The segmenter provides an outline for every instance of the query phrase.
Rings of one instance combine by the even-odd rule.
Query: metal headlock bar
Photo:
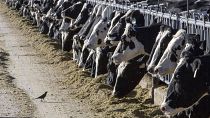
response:
[[[201,14],[195,13],[192,11],[181,12],[183,13],[181,15],[179,14],[163,13],[161,9],[154,10],[153,8],[161,6],[159,5],[153,5],[149,6],[142,4],[137,4],[137,5],[125,3],[126,4],[119,4],[108,2],[101,1],[97,0],[86,0],[86,2],[94,5],[97,4],[105,5],[106,6],[110,6],[114,8],[112,9],[123,11],[121,12],[126,12],[126,11],[131,9],[135,10],[139,10],[145,17],[145,24],[146,26],[150,25],[155,18],[157,18],[158,21],[162,21],[162,23],[170,26],[177,29],[183,28],[187,29],[187,33],[192,34],[199,34],[200,36],[200,40],[206,40],[206,51],[207,53],[210,52],[210,23],[209,18],[207,21],[206,18],[206,14]],[[160,77],[159,78],[159,79],[169,85],[170,79],[172,75],[166,75],[168,76]]]

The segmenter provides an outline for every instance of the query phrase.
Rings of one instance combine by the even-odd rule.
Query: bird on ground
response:
[[[34,99],[41,99],[41,101],[44,100],[45,96],[46,98],[47,92],[47,90],[45,93],[40,96]]]

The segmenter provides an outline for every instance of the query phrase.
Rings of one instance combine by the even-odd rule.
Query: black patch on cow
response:
[[[180,45],[176,48],[179,50],[181,50],[181,46]]]
[[[185,40],[182,41],[182,47],[185,43]]]
[[[134,49],[135,47],[135,43],[134,45],[133,41],[130,41],[129,46],[130,49]]]
[[[170,59],[172,62],[176,62],[177,60],[176,56],[173,52],[170,57]]]
[[[104,26],[104,30],[107,30],[106,26],[105,28]]]
[[[99,31],[97,29],[96,34],[97,35],[99,35]]]
[[[101,44],[102,40],[103,39],[98,39],[98,44]]]

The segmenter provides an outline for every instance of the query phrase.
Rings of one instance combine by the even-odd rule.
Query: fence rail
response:
[[[143,4],[138,5],[126,4],[119,4],[108,2],[101,1],[97,0],[86,0],[88,3],[93,4],[100,4],[113,7],[113,9],[120,10],[124,12],[131,9],[135,10],[139,10],[145,17],[145,24],[146,26],[150,25],[152,21],[156,18],[159,20],[157,21],[162,21],[162,23],[178,29],[182,28],[186,28],[187,29],[187,33],[192,34],[199,34],[201,40],[206,40],[206,52],[209,52],[210,50],[210,24],[209,20],[205,20],[206,14],[203,14],[193,13],[193,11],[191,11],[192,17],[187,17],[187,15],[174,14],[161,12],[162,10],[159,11],[151,9],[157,6],[146,6]],[[167,84],[169,84],[171,76],[172,75],[166,75],[168,76],[160,77],[159,78],[159,79]],[[200,19],[197,18],[198,14]]]

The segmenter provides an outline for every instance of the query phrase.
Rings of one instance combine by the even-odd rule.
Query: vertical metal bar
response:
[[[187,0],[187,24],[186,22],[187,29],[187,33],[188,31],[188,26],[189,28],[188,23],[189,18],[188,20],[189,16],[189,0]]]

